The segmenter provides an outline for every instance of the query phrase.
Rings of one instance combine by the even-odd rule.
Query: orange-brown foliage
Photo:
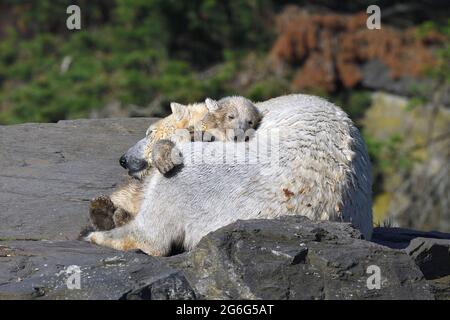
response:
[[[367,14],[363,12],[352,15],[328,14],[312,14],[295,6],[288,6],[277,18],[277,27],[279,35],[271,51],[271,56],[276,66],[280,64],[288,64],[298,67],[292,83],[296,89],[317,88],[333,91],[339,83],[347,88],[351,88],[358,84],[362,78],[360,65],[368,60],[378,59],[388,66],[394,79],[404,76],[420,77],[426,69],[436,63],[435,57],[429,48],[430,44],[439,44],[442,40],[439,35],[431,34],[424,38],[416,37],[414,29],[399,30],[383,25],[380,30],[369,30],[366,26]]]

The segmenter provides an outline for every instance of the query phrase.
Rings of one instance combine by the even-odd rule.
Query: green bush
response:
[[[125,105],[131,104],[146,106],[155,99],[193,102],[208,96],[218,97],[229,92],[227,82],[235,71],[234,57],[226,53],[238,50],[268,49],[271,35],[265,28],[263,16],[265,11],[271,5],[270,1],[218,1],[212,0],[178,1],[168,0],[56,1],[44,0],[30,3],[6,2],[15,9],[14,27],[7,28],[0,37],[0,123],[45,122],[70,118],[87,117],[92,110],[100,108],[112,101],[119,101]],[[66,7],[73,3],[80,5],[82,17],[82,31],[68,31],[65,27]],[[224,65],[213,76],[206,79],[198,78],[199,68],[203,69],[220,62]],[[66,73],[61,71],[61,65],[64,59],[71,61]]]

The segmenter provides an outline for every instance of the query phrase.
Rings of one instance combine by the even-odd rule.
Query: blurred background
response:
[[[374,225],[398,226],[426,230],[450,231],[450,124],[450,3],[446,0],[400,1],[357,1],[193,0],[188,1],[170,0],[59,0],[22,1],[0,0],[0,124],[4,125],[28,122],[56,122],[63,119],[117,117],[163,116],[169,114],[169,101],[186,103],[236,94],[258,101],[289,93],[309,93],[325,97],[341,106],[352,118],[363,132],[373,164],[374,190]],[[81,7],[81,30],[69,31],[66,26],[66,7],[75,3]],[[381,9],[381,30],[369,30],[366,26],[366,7],[376,3]]]

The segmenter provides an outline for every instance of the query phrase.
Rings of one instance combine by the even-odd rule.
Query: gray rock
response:
[[[439,300],[450,300],[450,276],[440,278],[431,280],[429,282],[431,286],[436,299]]]
[[[30,124],[0,127],[0,299],[171,299],[236,298],[301,299],[427,299],[448,297],[449,283],[445,277],[427,282],[411,257],[402,250],[394,250],[387,247],[405,248],[414,237],[450,238],[449,234],[416,232],[412,230],[381,228],[375,230],[373,243],[361,239],[360,234],[347,224],[330,222],[312,222],[303,217],[288,217],[278,220],[262,220],[240,221],[209,234],[192,252],[166,258],[150,257],[138,252],[121,252],[74,240],[88,224],[88,207],[90,198],[110,193],[126,172],[118,167],[118,157],[142,136],[152,119],[105,119],[95,120],[63,121],[56,124]],[[368,266],[374,264],[381,268],[381,289],[369,290],[366,285]],[[79,266],[81,289],[68,289],[66,281],[74,270],[72,266]],[[433,264],[440,262],[433,258]]]
[[[195,298],[194,292],[182,274],[177,270],[170,268],[160,259],[135,252],[123,252],[92,245],[88,243],[79,241],[7,241],[0,244],[0,299],[171,299],[190,299]],[[74,277],[78,269],[80,277],[78,290]]]
[[[403,249],[407,248],[412,240],[419,237],[423,238],[440,239],[446,239],[450,240],[450,234],[446,233],[433,231],[429,232],[408,229],[402,228],[398,228],[378,227],[374,229],[373,235],[371,241],[391,248],[398,249]]]
[[[143,137],[147,128],[154,119],[104,119],[94,120],[62,121],[55,124],[29,124],[9,126],[0,126],[0,212],[1,216],[0,239],[28,239],[71,240],[77,238],[82,228],[88,225],[88,207],[90,199],[97,196],[110,193],[126,172],[119,167],[118,159],[130,146]]]
[[[422,238],[415,238],[405,250],[414,260],[424,275],[428,279],[434,279],[444,277],[450,275],[450,240]]]
[[[0,299],[117,299],[121,298],[170,299],[187,299],[195,296],[181,273],[166,266],[161,260],[138,253],[126,253],[91,245],[80,241],[39,241],[43,239],[52,240],[76,239],[84,228],[89,225],[88,216],[89,199],[111,192],[125,173],[118,165],[118,159],[130,146],[143,137],[147,128],[155,119],[115,119],[62,121],[56,124],[29,124],[13,126],[0,126],[0,207]],[[81,271],[81,290],[69,290],[65,282],[70,274],[68,268],[73,265],[79,266]]]
[[[431,288],[414,262],[403,252],[362,240],[360,234],[348,224],[328,222],[313,222],[304,217],[285,217],[278,220],[257,220],[239,221],[212,233],[205,237],[193,251],[180,257],[168,258],[169,262],[173,267],[183,269],[189,282],[195,287],[199,297],[218,299],[433,299]],[[366,269],[371,265],[377,265],[381,271],[381,289],[370,289],[366,286],[369,275]]]
[[[434,82],[430,79],[420,79],[407,76],[403,76],[397,79],[392,78],[390,69],[382,61],[375,59],[369,61],[361,66],[362,76],[362,86],[367,89],[384,91],[396,94],[402,96],[413,96],[419,93],[426,96],[430,96],[434,92],[433,89],[435,86]],[[443,102],[446,107],[450,106],[450,87],[444,91]]]

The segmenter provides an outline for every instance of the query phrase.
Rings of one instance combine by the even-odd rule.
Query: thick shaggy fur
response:
[[[169,179],[153,169],[146,178],[143,201],[139,212],[135,219],[125,226],[108,231],[91,233],[87,238],[92,242],[122,250],[139,249],[151,255],[166,255],[173,244],[181,244],[188,250],[194,247],[204,235],[239,219],[273,218],[285,215],[303,215],[315,220],[351,221],[368,240],[372,233],[372,212],[370,163],[365,145],[357,128],[341,109],[321,98],[305,95],[288,95],[269,100],[256,105],[263,117],[255,136],[246,145],[250,159],[255,158],[257,141],[265,141],[266,135],[273,135],[273,129],[278,129],[279,152],[278,161],[243,164],[217,164],[188,161],[203,156],[214,158],[223,150],[223,142],[203,143],[182,143],[178,145],[185,160],[184,167]],[[225,142],[237,145],[245,143]]]

